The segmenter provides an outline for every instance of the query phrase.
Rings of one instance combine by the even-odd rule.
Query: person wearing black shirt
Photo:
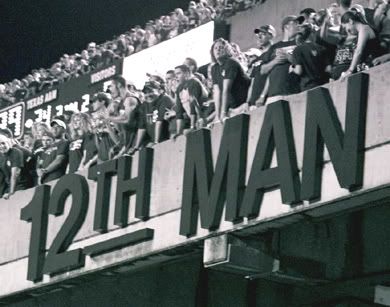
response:
[[[161,94],[161,84],[155,81],[149,81],[144,85],[143,91],[145,98],[145,102],[141,104],[138,125],[137,139],[136,140],[135,147],[128,152],[131,154],[143,145],[150,143],[156,144],[169,138],[169,123],[164,118],[165,113],[173,107],[173,99],[164,93]]]
[[[272,45],[265,58],[265,64],[262,65],[261,70],[261,74],[269,74],[267,83],[265,87],[262,95],[268,96],[267,103],[275,101],[282,95],[288,95],[298,93],[300,89],[299,77],[295,74],[289,74],[289,68],[292,61],[292,53],[296,46],[295,37],[298,31],[298,22],[296,16],[287,16],[282,20],[283,40]]]
[[[273,44],[272,40],[276,35],[276,31],[272,25],[265,25],[254,30],[261,54],[254,62],[252,71],[250,76],[251,78],[251,83],[248,92],[248,105],[251,106],[257,105],[259,106],[264,103],[265,97],[261,95],[264,89],[268,75],[261,73],[261,66],[264,62],[267,57],[267,52]]]
[[[94,134],[95,138],[95,143],[98,151],[97,154],[97,162],[101,163],[108,160],[112,158],[111,149],[120,144],[120,141],[111,122],[107,119],[109,115],[109,111],[106,107],[110,104],[111,98],[105,93],[101,92],[94,95],[91,102],[90,107],[92,130]],[[91,164],[95,162],[92,160]]]
[[[24,161],[23,152],[17,147],[13,147],[12,140],[3,134],[0,134],[0,173],[2,174],[3,196],[4,199],[8,199],[16,191],[26,189],[32,187],[33,183],[28,169],[25,165]]]
[[[68,162],[69,146],[69,141],[66,140],[64,135],[67,127],[65,123],[60,116],[52,120],[51,125],[53,133],[55,140],[53,144],[49,147],[48,147],[44,153],[44,158],[41,167],[37,170],[39,178],[40,176],[42,184],[59,178],[65,175],[67,167]]]
[[[140,103],[138,98],[132,92],[128,90],[127,86],[126,81],[122,76],[118,76],[113,79],[111,86],[111,93],[113,97],[118,103],[118,114],[109,116],[108,120],[116,124],[120,133],[120,146],[122,147],[117,155],[117,157],[128,151],[133,144],[137,131],[137,123],[139,115],[139,109]]]
[[[69,147],[69,165],[68,173],[72,173],[76,172],[81,169],[87,168],[95,162],[97,161],[97,151],[94,134],[92,134],[89,115],[86,113],[76,113],[72,115],[69,126],[70,130],[70,135],[71,139]]]
[[[228,117],[228,110],[231,109],[237,108],[246,102],[248,90],[250,84],[250,80],[237,60],[230,57],[228,49],[229,43],[222,38],[215,40],[211,48],[212,61],[215,63],[212,67],[211,76],[212,74],[213,88],[213,97],[216,109],[216,119],[222,121]]]
[[[326,55],[326,49],[323,47],[315,43],[310,41],[312,30],[312,26],[309,24],[305,24],[300,27],[300,31],[296,37],[297,46],[293,53],[293,61],[289,71],[301,76],[301,90],[304,91],[326,83],[330,80],[325,71],[326,67],[330,64],[330,62]]]
[[[192,130],[195,128],[197,121],[200,121],[202,127],[204,124],[202,109],[202,105],[208,96],[208,92],[198,78],[192,76],[190,68],[186,65],[181,65],[176,67],[175,68],[175,74],[178,85],[176,93],[176,112],[177,134],[181,134],[184,130]]]

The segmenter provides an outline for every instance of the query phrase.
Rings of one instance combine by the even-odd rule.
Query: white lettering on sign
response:
[[[29,110],[37,107],[45,103],[47,103],[57,99],[57,89],[50,91],[45,94],[35,97],[27,101],[26,106],[27,104],[27,110]]]
[[[115,75],[116,73],[116,66],[114,65],[108,68],[91,75],[91,83],[93,84],[99,82],[103,80],[111,77]]]

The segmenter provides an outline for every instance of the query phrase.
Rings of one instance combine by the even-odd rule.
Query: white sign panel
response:
[[[131,81],[135,84],[137,88],[142,88],[147,78],[146,73],[157,74],[164,76],[167,71],[183,63],[186,57],[190,57],[195,59],[199,67],[204,65],[210,62],[210,49],[213,42],[214,28],[214,23],[210,22],[190,31],[146,49],[132,55],[124,59],[123,70],[123,76],[126,80]]]

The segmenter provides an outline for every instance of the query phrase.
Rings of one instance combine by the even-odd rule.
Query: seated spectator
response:
[[[248,89],[250,82],[249,78],[245,73],[242,67],[237,60],[233,59],[229,53],[230,47],[228,42],[223,39],[217,39],[213,44],[211,48],[211,55],[213,64],[211,73],[213,82],[213,99],[215,104],[216,114],[216,119],[222,121],[227,118],[229,109],[237,108],[246,102]]]
[[[174,12],[176,15],[176,16],[178,23],[178,34],[181,34],[187,31],[189,27],[189,18],[186,16],[181,8],[176,8]]]
[[[95,137],[92,131],[90,116],[86,113],[76,113],[71,116],[69,127],[70,133],[69,156],[69,160],[68,169],[67,173],[73,173],[83,169],[87,169],[97,161],[97,150],[96,146]]]
[[[0,84],[0,108],[4,108],[13,104],[15,100],[13,97],[9,96],[6,92],[6,86],[2,84]]]
[[[33,152],[34,144],[35,141],[33,136],[31,132],[27,131],[25,131],[23,135],[23,147],[27,149],[31,152]]]
[[[51,122],[52,132],[54,136],[54,140],[53,144],[44,151],[42,155],[43,161],[41,167],[37,171],[38,175],[41,179],[42,184],[59,178],[63,176],[66,172],[68,162],[69,146],[69,141],[65,139],[65,134],[67,127],[62,117],[61,116],[54,118]]]
[[[137,137],[134,149],[129,152],[132,153],[137,150],[142,146],[150,144],[156,144],[169,138],[169,123],[164,117],[167,110],[171,110],[173,105],[173,100],[169,96],[161,92],[162,85],[155,81],[150,81],[145,84],[143,90],[145,101],[141,104],[140,111],[140,115],[138,123],[138,128]]]
[[[329,78],[325,71],[330,62],[327,56],[325,48],[315,43],[310,40],[312,29],[311,24],[302,24],[298,34],[296,37],[296,42],[297,46],[293,52],[293,60],[289,71],[301,76],[301,90],[304,91],[324,84],[328,82]]]
[[[268,97],[267,102],[268,103],[278,100],[281,96],[293,94],[300,92],[300,82],[299,77],[295,74],[289,74],[289,68],[292,61],[292,54],[296,46],[295,37],[298,32],[298,24],[297,17],[291,15],[283,18],[281,27],[283,32],[283,36],[282,40],[272,45],[266,54],[263,65],[261,67],[261,74],[268,74],[268,78],[267,83],[264,87],[263,93],[264,97]]]
[[[25,163],[23,153],[20,149],[14,146],[11,139],[5,135],[1,133],[0,136],[0,171],[2,175],[1,182],[2,187],[0,187],[3,199],[9,199],[16,191],[21,190],[27,189],[33,187],[33,181],[31,177],[30,171]]]

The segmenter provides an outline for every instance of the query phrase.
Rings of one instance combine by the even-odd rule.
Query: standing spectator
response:
[[[52,120],[51,125],[53,133],[54,139],[53,144],[44,151],[43,156],[43,161],[41,167],[37,171],[38,175],[41,179],[42,184],[59,178],[63,176],[66,172],[68,162],[69,146],[69,142],[65,138],[65,134],[67,127],[62,117],[58,116]]]
[[[116,124],[119,130],[120,142],[121,150],[120,148],[119,154],[123,154],[124,152],[128,151],[133,144],[136,135],[137,127],[137,122],[139,115],[138,113],[140,102],[138,98],[134,93],[130,92],[127,88],[126,80],[120,76],[116,76],[113,80],[111,86],[111,93],[114,101],[118,101],[118,111],[119,111],[116,115],[112,115],[108,116],[108,120]]]
[[[29,188],[33,186],[33,182],[28,169],[24,163],[23,153],[20,149],[13,146],[12,140],[5,135],[0,133],[0,171],[2,175],[2,191],[4,199],[9,199],[11,195],[13,195],[15,191],[22,190]]]
[[[44,123],[42,122],[37,122],[32,125],[31,131],[34,141],[32,151],[34,155],[35,153],[35,151],[42,147],[42,136],[51,129]]]
[[[165,120],[164,116],[167,111],[172,109],[173,101],[169,96],[164,93],[161,93],[161,84],[155,81],[150,81],[145,84],[143,90],[145,102],[141,104],[140,111],[140,117],[138,123],[138,130],[136,142],[134,149],[138,150],[142,145],[146,145],[150,143],[156,144],[169,138],[169,123]],[[133,153],[133,149],[129,153]]]
[[[97,159],[97,151],[94,134],[92,132],[91,123],[89,114],[85,113],[76,113],[71,116],[69,127],[70,133],[69,158],[69,162],[68,173],[73,173],[78,171],[82,169],[86,169],[94,163]]]
[[[301,23],[307,23],[315,25],[314,19],[316,12],[313,8],[305,8],[299,12],[300,16],[303,16],[304,20],[303,19]]]
[[[199,15],[197,9],[197,7],[194,1],[190,1],[187,14],[189,21],[188,25],[188,29],[192,29],[198,26],[199,24]]]
[[[348,76],[358,70],[362,70],[365,66],[370,64],[370,58],[374,56],[380,50],[379,43],[373,30],[367,23],[364,17],[359,13],[355,11],[349,11],[343,15],[341,21],[346,30],[348,37],[340,39],[336,52],[336,55],[332,70],[332,77],[335,81],[340,78],[343,80]]]
[[[337,0],[337,3],[339,7],[340,15],[341,16],[347,12],[348,12],[352,4],[352,0]]]
[[[215,40],[211,48],[211,55],[213,63],[215,63],[212,67],[211,73],[213,82],[213,99],[215,104],[216,114],[216,119],[223,122],[228,116],[228,110],[231,109],[237,108],[246,102],[248,89],[250,82],[242,67],[238,62],[238,61],[230,57],[229,53],[229,43],[222,38]]]
[[[260,55],[253,64],[253,68],[250,75],[251,79],[251,83],[248,92],[248,106],[259,106],[264,104],[266,96],[262,95],[268,76],[267,74],[261,74],[261,67],[268,56],[267,52],[269,51],[273,43],[273,39],[275,38],[276,34],[275,28],[271,25],[264,25],[254,30],[257,39]]]
[[[178,85],[176,95],[176,102],[175,106],[176,108],[177,134],[182,134],[184,128],[185,134],[189,130],[194,130],[198,121],[201,128],[205,125],[204,118],[202,111],[202,105],[208,95],[207,91],[201,82],[196,78],[192,77],[189,67],[185,65],[181,65],[176,67],[175,68],[175,74]]]
[[[175,71],[173,70],[168,70],[166,73],[165,81],[166,85],[166,92],[171,98],[175,99],[175,94],[177,86],[177,81],[175,75]]]
[[[96,146],[98,150],[97,162],[100,163],[108,160],[111,158],[110,154],[110,150],[115,146],[120,143],[119,139],[116,134],[113,128],[108,120],[109,112],[107,108],[108,104],[110,103],[110,99],[106,93],[99,93],[92,97],[92,103],[90,108],[91,116],[92,129],[95,136],[95,140]]]
[[[374,17],[373,16],[375,27],[376,29],[379,34],[379,38],[381,45],[382,48],[388,52],[390,51],[390,6],[387,1],[383,0],[378,0],[377,3],[375,10]]]
[[[35,184],[37,185],[41,183],[41,174],[38,170],[42,168],[43,163],[47,149],[50,148],[54,141],[54,135],[48,130],[44,132],[43,132],[41,136],[41,147],[34,151],[34,157],[36,161],[36,167],[37,179]]]
[[[325,48],[315,43],[310,40],[312,29],[311,24],[304,24],[300,27],[300,31],[296,37],[297,46],[293,53],[293,61],[289,71],[301,76],[301,90],[304,91],[326,83],[330,80],[325,71],[326,67],[330,64],[327,58]]]
[[[291,15],[284,18],[282,21],[283,40],[272,45],[265,58],[265,63],[261,67],[261,74],[269,74],[267,83],[261,95],[268,96],[267,103],[270,103],[279,99],[283,95],[288,95],[298,93],[300,90],[300,86],[299,77],[295,74],[289,74],[289,68],[292,61],[292,53],[296,46],[295,37],[298,31],[298,24],[297,17]]]
[[[34,142],[34,138],[31,132],[27,131],[26,130],[23,136],[23,147],[27,149],[31,152],[33,152]]]
[[[183,64],[189,67],[191,74],[204,84],[205,84],[205,79],[204,75],[198,72],[198,66],[196,60],[190,57],[187,57],[184,62]]]

